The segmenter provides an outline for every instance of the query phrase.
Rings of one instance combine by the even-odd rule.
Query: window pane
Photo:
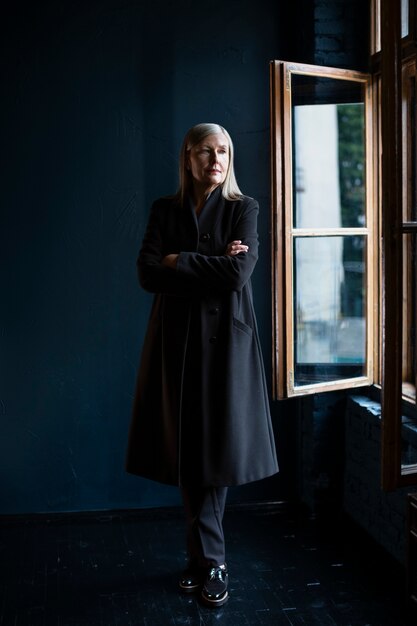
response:
[[[417,464],[417,422],[415,412],[416,388],[416,316],[417,312],[416,299],[416,279],[417,275],[416,234],[404,234],[403,239],[403,307],[402,316],[403,320],[402,327],[403,335],[402,358],[402,387],[403,395],[413,401],[414,406],[404,407],[408,414],[401,417],[401,464],[403,473],[417,468],[412,466]]]
[[[402,473],[409,473],[410,471],[417,472],[417,426],[415,418],[404,416],[402,420],[401,447],[401,465]]]
[[[372,36],[372,49],[371,51],[373,55],[381,50],[381,0],[372,0],[372,16],[373,22],[372,27],[373,31]]]
[[[333,79],[293,74],[292,79],[293,158],[293,225],[298,228],[361,227],[365,225],[365,111],[363,89],[360,83]]]
[[[416,174],[417,170],[416,147],[416,134],[415,130],[416,122],[416,68],[414,62],[403,67],[402,77],[403,87],[402,101],[403,145],[403,217],[404,221],[416,221],[417,217],[417,195]]]
[[[409,1],[407,0],[401,0],[401,37],[406,37],[409,33]]]
[[[361,236],[335,237],[297,237],[294,242],[294,385],[299,386],[365,375],[366,347],[365,318],[365,276],[366,238]]]
[[[415,391],[416,377],[416,317],[417,313],[416,296],[416,235],[412,234],[405,234],[403,237],[403,299],[402,322],[403,343],[402,350],[402,372],[403,394],[406,396],[415,400],[416,395]]]
[[[374,361],[372,315],[375,311],[372,286],[374,263],[368,264],[372,258],[374,242],[373,223],[373,184],[366,189],[366,183],[374,181],[372,152],[374,125],[372,121],[370,76],[355,71],[274,61],[271,66],[272,108],[272,185],[274,336],[274,397],[288,397],[372,384]]]

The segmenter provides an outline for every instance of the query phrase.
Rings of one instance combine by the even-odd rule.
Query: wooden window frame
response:
[[[374,279],[376,266],[374,253],[375,229],[373,159],[372,92],[370,76],[364,73],[320,66],[273,61],[271,65],[272,195],[272,226],[273,230],[272,247],[273,307],[273,396],[277,399],[369,385],[373,382],[374,370]],[[366,223],[364,227],[329,229],[296,229],[292,223],[292,200],[291,103],[290,83],[292,74],[299,74],[358,82],[364,86],[365,120],[366,182]],[[366,373],[362,376],[295,387],[293,374],[294,370],[293,339],[294,335],[293,294],[293,259],[292,244],[294,239],[300,235],[319,236],[363,235],[367,240],[366,269]]]
[[[381,278],[381,305],[383,313],[381,392],[382,410],[382,444],[381,467],[382,485],[385,490],[393,490],[399,487],[415,484],[417,480],[417,465],[402,466],[402,439],[403,415],[410,412],[415,420],[416,414],[415,402],[403,395],[407,389],[403,384],[404,366],[404,355],[408,349],[404,340],[405,329],[411,314],[408,292],[408,262],[407,245],[404,240],[406,233],[417,236],[417,221],[410,220],[410,176],[416,178],[416,172],[410,170],[410,133],[403,130],[409,126],[407,87],[405,77],[415,74],[416,62],[416,0],[409,1],[409,31],[407,37],[401,38],[401,4],[386,0],[381,0],[381,46],[380,57],[374,60],[374,65],[381,76],[381,151],[383,155],[381,171],[381,202],[382,206],[381,235],[383,272]],[[413,141],[416,141],[415,121],[413,127]]]

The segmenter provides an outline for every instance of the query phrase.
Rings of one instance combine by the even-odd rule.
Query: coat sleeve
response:
[[[240,240],[249,247],[248,252],[239,254],[235,256],[208,256],[193,252],[181,252],[178,257],[176,275],[197,280],[202,287],[224,291],[241,291],[243,287],[250,277],[258,259],[258,246],[257,221],[259,209],[258,203],[254,199],[249,199],[243,205],[242,211],[234,226],[229,240]]]
[[[160,265],[164,256],[159,206],[156,201],[152,206],[146,230],[137,261],[137,267],[139,282],[143,289],[152,293],[162,293],[172,295],[184,296],[199,293],[201,287],[196,279],[192,276],[179,273],[171,268]]]

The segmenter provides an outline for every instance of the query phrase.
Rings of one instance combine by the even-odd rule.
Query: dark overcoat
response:
[[[174,198],[160,198],[153,205],[138,261],[139,280],[143,288],[155,294],[141,357],[128,444],[127,471],[161,482],[176,485],[197,484],[216,486],[230,486],[258,480],[276,473],[278,468],[263,365],[253,304],[250,278],[258,257],[257,215],[259,203],[246,196],[234,201],[225,200],[219,187],[210,196],[198,219],[190,198],[182,205]],[[249,251],[232,257],[224,255],[229,242],[238,239],[249,247]],[[161,265],[162,257],[173,253],[178,254],[176,270]]]

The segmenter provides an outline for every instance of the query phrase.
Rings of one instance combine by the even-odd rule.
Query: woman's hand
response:
[[[240,253],[246,253],[249,249],[247,245],[242,244],[241,240],[234,240],[227,245],[226,252],[225,251],[226,256],[234,256]]]
[[[170,267],[173,269],[176,269],[178,254],[169,254],[162,259],[161,263],[163,266]]]

